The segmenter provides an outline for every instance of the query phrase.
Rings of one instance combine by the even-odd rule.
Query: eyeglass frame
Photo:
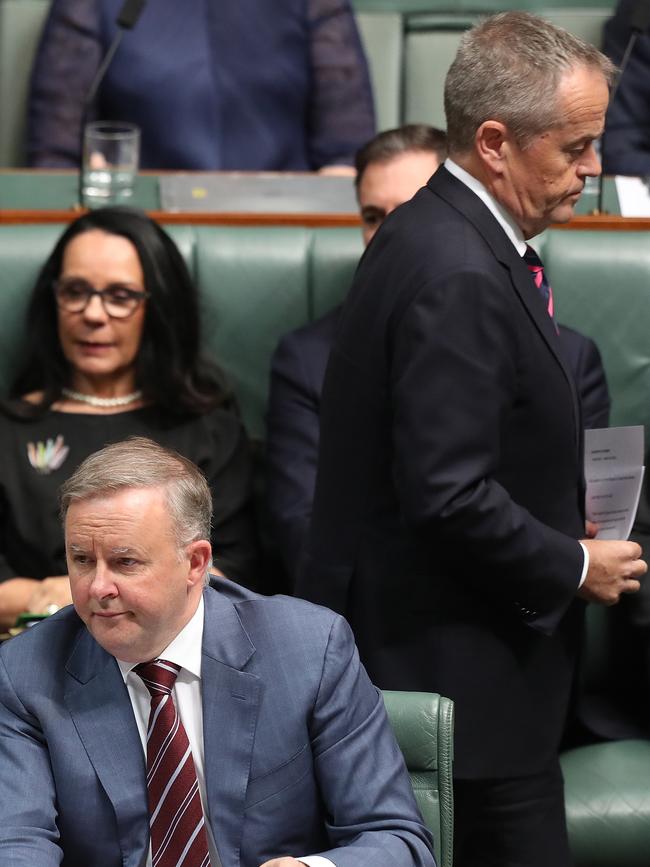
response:
[[[60,301],[58,293],[60,288],[65,282],[65,278],[59,278],[53,281],[52,288],[58,308],[69,313],[84,313],[93,296],[99,296],[104,312],[111,318],[120,320],[131,318],[144,301],[150,297],[151,293],[145,290],[136,290],[122,284],[116,283],[110,284],[100,291],[90,283],[82,278],[69,278],[69,282],[76,280],[88,287],[85,303],[77,310],[72,310],[64,306]],[[124,315],[113,315],[107,308],[105,298],[106,293],[117,285],[124,291],[128,292],[130,297],[136,301],[135,306]]]

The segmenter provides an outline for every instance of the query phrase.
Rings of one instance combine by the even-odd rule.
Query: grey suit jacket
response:
[[[360,664],[348,625],[330,611],[284,597],[262,598],[223,579],[205,592],[205,620],[202,661],[202,690],[206,781],[209,817],[223,867],[256,867],[273,856],[323,853],[341,867],[357,865],[433,865],[428,834],[419,817],[403,762],[387,722],[382,701]],[[68,608],[0,648],[0,863],[15,867],[63,865],[67,867],[135,867],[145,862],[149,839],[144,756],[128,695],[116,661],[95,642],[72,608]]]

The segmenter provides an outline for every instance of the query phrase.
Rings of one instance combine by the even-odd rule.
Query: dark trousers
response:
[[[565,815],[563,781],[559,764],[555,762],[545,772],[528,777],[486,780],[454,780],[454,867],[571,867],[572,861],[569,850]]]

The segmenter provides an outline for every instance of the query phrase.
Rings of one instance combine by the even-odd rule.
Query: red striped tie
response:
[[[177,711],[171,693],[180,667],[163,659],[137,665],[134,670],[142,679],[151,694],[151,705],[147,737],[147,777],[152,855],[152,867],[209,867],[210,862],[204,818],[196,773],[188,738]]]
[[[531,246],[527,245],[525,253],[523,257],[526,264],[533,277],[534,282],[546,305],[549,316],[554,319],[554,310],[553,295],[551,287],[546,278],[543,265],[536,252]]]

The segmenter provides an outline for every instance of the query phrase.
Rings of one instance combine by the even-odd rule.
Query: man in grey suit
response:
[[[211,495],[205,479],[190,462],[148,440],[135,437],[92,454],[66,483],[61,494],[73,605],[0,648],[0,864],[91,867],[173,867],[259,867],[393,865],[434,866],[429,836],[419,816],[403,762],[387,721],[382,700],[361,667],[349,628],[338,615],[294,599],[260,597],[218,576],[205,586],[211,556],[209,537]]]

